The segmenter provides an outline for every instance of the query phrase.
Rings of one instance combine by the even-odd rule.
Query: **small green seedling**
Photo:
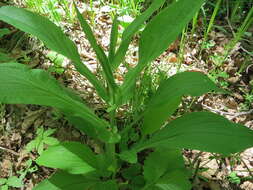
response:
[[[210,41],[203,42],[203,49],[209,49],[215,46],[215,42],[212,40],[208,40]]]
[[[28,173],[32,173],[38,170],[38,168],[35,164],[35,166],[32,166],[33,161],[30,159],[26,161],[26,168],[24,170],[18,171],[16,172],[20,175],[18,176],[20,177],[12,176],[8,178],[0,178],[0,190],[8,190],[11,186],[11,190],[14,186],[14,188],[22,188],[24,186],[23,181],[23,180]]]
[[[227,85],[229,85],[227,81],[224,80],[229,78],[229,75],[224,71],[222,71],[218,69],[217,70],[213,70],[209,75],[209,78],[214,82],[220,86],[225,88],[229,86]]]
[[[59,141],[55,138],[50,136],[55,133],[56,130],[54,129],[49,129],[45,130],[43,127],[39,127],[36,132],[36,136],[34,140],[30,141],[26,146],[26,150],[29,152],[33,151],[33,150],[37,151],[40,156],[44,150],[46,145],[50,145],[50,146],[59,144]]]
[[[23,183],[22,179],[15,176],[12,176],[8,178],[0,178],[0,190],[7,190],[11,187],[15,188],[19,188],[23,187]]]
[[[38,169],[37,165],[33,165],[35,166],[31,165],[33,164],[33,160],[31,159],[30,159],[26,161],[26,168],[23,170],[17,171],[17,173],[21,176],[18,178],[23,179],[24,179],[28,173],[33,173],[37,171]]]
[[[230,173],[228,177],[229,182],[231,182],[231,183],[239,185],[241,182],[241,181],[240,177],[238,177],[236,172],[234,171]]]
[[[53,64],[53,65],[49,67],[48,71],[51,72],[59,74],[63,74],[64,73],[64,69],[63,64],[65,57],[60,54],[56,53],[57,52],[50,51],[47,55],[47,56]]]
[[[253,102],[253,90],[250,91],[252,92],[244,92],[244,95],[243,96],[245,101],[244,102],[240,104],[240,109],[243,110],[247,110],[251,109]]]

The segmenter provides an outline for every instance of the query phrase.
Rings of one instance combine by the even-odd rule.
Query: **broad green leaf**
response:
[[[118,18],[116,15],[113,21],[113,24],[111,29],[110,40],[110,45],[108,58],[111,65],[112,64],[115,54],[116,47],[118,39],[118,29],[119,23]]]
[[[149,190],[190,190],[191,188],[191,184],[188,179],[188,177],[184,171],[182,170],[176,170],[167,174],[160,179],[159,178],[158,182],[154,185],[151,186],[145,189]]]
[[[146,159],[144,163],[144,169],[143,173],[144,177],[148,184],[149,183],[153,183],[157,181],[166,171],[168,166],[168,162],[169,156],[167,152],[161,151],[154,151],[156,152],[152,152]]]
[[[31,141],[27,144],[25,148],[27,150],[25,151],[31,152],[36,146],[36,142],[37,141],[33,140]]]
[[[119,155],[120,159],[128,162],[133,164],[137,163],[137,158],[138,160],[137,156],[137,152],[135,150],[131,151],[131,150],[129,151],[124,151]]]
[[[182,72],[175,75],[166,80],[161,84],[156,92],[149,102],[144,114],[144,121],[142,131],[144,135],[150,134],[159,129],[162,125],[175,111],[178,107],[181,101],[182,96],[186,95],[195,96],[199,96],[206,93],[213,91],[217,92],[221,91],[207,76],[202,73],[198,72]]]
[[[142,150],[146,148],[155,147],[163,147],[182,148],[195,149],[203,151],[212,152],[228,155],[234,153],[242,151],[253,146],[253,131],[242,125],[233,123],[223,117],[213,113],[209,112],[193,112],[185,115],[172,121],[162,129],[156,133],[148,140],[135,146],[134,150],[138,151]]]
[[[0,63],[3,63],[10,62],[14,61],[14,59],[8,56],[8,54],[0,52]]]
[[[108,180],[110,181],[101,182],[103,181],[97,183],[94,187],[91,188],[91,190],[118,190],[118,185],[117,187],[116,181],[112,180]]]
[[[143,174],[146,181],[151,184],[157,182],[165,173],[169,172],[169,173],[174,171],[175,170],[180,170],[180,169],[184,170],[184,162],[181,151],[177,149],[173,149],[163,148],[162,149],[158,149],[151,153],[146,159],[144,163],[144,169]]]
[[[98,45],[96,40],[93,34],[92,30],[87,22],[83,17],[76,6],[75,5],[76,14],[77,12],[77,17],[85,34],[89,41],[96,54],[99,61],[103,69],[103,71],[106,77],[106,79],[111,88],[115,90],[116,86],[111,68],[107,57],[102,48]]]
[[[195,14],[200,8],[204,1],[205,0],[196,0],[192,1],[186,0],[180,0],[170,5],[162,11],[153,19],[149,22],[142,34],[140,39],[139,48],[139,64],[145,64],[154,60],[158,56],[165,51],[172,42],[176,39],[188,22],[192,19]]]
[[[2,28],[4,29],[0,29],[0,38],[1,38],[5,35],[9,34],[11,31],[7,28]]]
[[[96,165],[94,166],[97,170],[96,169],[96,174],[100,174],[98,175],[105,177],[109,177],[112,173],[112,171],[115,171],[111,168],[115,167],[113,161],[112,162],[111,157],[108,157],[107,154],[103,154],[101,153],[96,155]]]
[[[48,128],[50,129],[48,129],[43,132],[43,136],[46,137],[47,137],[54,134],[56,131],[56,129]]]
[[[132,93],[136,79],[140,74],[143,69],[158,56],[165,51],[168,47],[178,36],[189,21],[190,21],[201,6],[205,0],[196,0],[192,1],[186,0],[180,0],[176,1],[163,10],[148,23],[144,31],[142,32],[139,44],[139,61],[137,65],[134,69],[128,71],[126,75],[125,80],[121,88],[122,94],[126,94],[129,96],[125,96],[121,103],[125,103],[128,99],[132,97]]]
[[[157,184],[155,186],[159,188],[159,190],[191,190],[191,184],[188,179],[188,175],[186,174],[184,170],[174,170],[176,171],[169,172],[163,177],[162,178],[158,180]]]
[[[9,189],[8,185],[4,185],[0,187],[1,189],[0,190],[8,190]]]
[[[47,179],[43,181],[33,188],[33,190],[76,190],[89,189],[96,184],[99,180],[95,178],[91,178],[81,175],[72,175],[66,172],[61,171],[57,171],[50,179]]]
[[[24,9],[11,6],[4,6],[0,8],[0,19],[20,29],[37,37],[45,43],[48,47],[57,52],[67,57],[72,60],[76,60],[80,59],[77,49],[73,42],[68,38],[64,34],[59,27],[58,27],[46,18],[31,12]]]
[[[83,144],[81,144],[77,142],[65,142],[58,145],[52,146],[51,146],[46,150],[42,153],[42,155],[35,161],[40,165],[42,165],[47,167],[56,168],[66,171],[72,174],[83,174],[88,173],[95,170],[96,164],[96,159],[95,155],[90,149],[90,148]]]
[[[137,175],[139,176],[134,176],[132,180],[131,178],[131,183],[129,184],[129,188],[127,189],[135,190],[139,190],[143,188],[145,184],[145,181],[143,175]]]
[[[158,9],[162,6],[165,1],[166,0],[155,0],[157,1],[153,1],[153,2],[148,9],[133,21],[126,29],[123,33],[122,37],[122,41],[117,51],[113,61],[113,68],[116,69],[120,64],[124,58],[127,50],[132,38],[136,32],[140,29],[142,24]]]
[[[109,124],[104,125],[104,127],[103,127],[99,125],[94,125],[88,120],[82,116],[78,114],[72,114],[66,113],[68,114],[65,114],[67,120],[72,124],[78,129],[84,132],[91,137],[102,140],[104,142],[111,143],[115,143],[119,142],[120,138],[121,138],[119,134],[111,132],[105,128],[105,126],[109,126]]]
[[[50,146],[55,145],[59,144],[59,142],[56,138],[52,137],[45,137],[43,140],[44,143],[48,145],[52,145]]]
[[[111,173],[108,169],[110,167],[111,163],[109,159],[103,153],[96,155],[90,150],[90,148],[85,145],[81,144],[77,142],[65,142],[58,145],[52,146],[51,146],[45,151],[43,153],[38,159],[37,162],[42,165],[49,167],[57,168],[68,171],[70,173],[76,174],[76,172],[79,173],[92,171],[96,168],[96,173],[102,176],[108,177]],[[81,167],[78,166],[81,165]]]
[[[72,60],[77,70],[89,80],[94,86],[99,94],[104,100],[108,100],[108,98],[105,90],[101,83],[97,79],[93,73],[82,63],[77,48],[73,42],[62,32],[60,28],[46,18],[37,14],[31,12],[24,9],[11,6],[4,6],[0,8],[0,20],[10,24],[23,31],[31,34],[35,36],[42,41],[43,41],[46,46],[55,51],[63,55]]]
[[[79,98],[75,98],[73,93],[70,97],[70,92],[66,90],[52,77],[45,71],[38,69],[31,70],[26,66],[21,64],[15,63],[4,63],[0,65],[0,102],[8,104],[33,104],[40,105],[49,106],[57,108],[63,112],[70,121],[74,118],[79,121],[80,125],[76,125],[77,128],[83,131],[92,137],[100,139],[105,142],[111,142],[118,141],[114,134],[113,134],[106,129],[109,125],[107,122],[97,117],[88,107],[77,100]]]
[[[7,181],[7,179],[5,178],[0,178],[0,185],[2,185],[6,183]]]
[[[38,69],[29,69],[26,65],[15,63],[4,63],[0,65],[0,78],[1,82],[0,87],[0,102],[4,103],[13,104],[35,104],[55,107],[67,112],[71,112],[74,106],[69,105],[73,104],[78,107],[79,102],[75,103],[65,90],[53,77],[49,75],[46,71]],[[83,104],[84,110],[89,114],[93,113]]]
[[[128,168],[124,169],[122,172],[122,176],[126,179],[130,180],[134,178],[134,177],[139,175],[140,174],[141,174],[142,169],[142,165],[138,163],[137,163],[133,165],[132,165]]]
[[[152,186],[151,186],[145,189],[150,190],[163,190],[161,188],[154,185]]]
[[[48,58],[54,63],[54,67],[55,66],[61,67],[63,62],[65,58],[64,56],[53,51],[51,51],[45,56]]]
[[[6,183],[8,186],[12,187],[21,188],[23,186],[23,182],[22,179],[19,178],[15,176],[11,176],[10,179],[9,177]]]
[[[44,150],[44,146],[43,142],[40,142],[36,147],[36,149],[39,155],[41,155]]]
[[[191,185],[189,181],[189,176],[187,171],[185,167],[183,157],[181,151],[178,149],[159,148],[152,153],[148,156],[144,163],[144,176],[147,182],[147,185],[151,185],[149,189],[150,190],[189,190],[191,189]],[[158,164],[153,164],[155,163],[160,163]],[[152,187],[152,184],[156,184],[154,185]]]

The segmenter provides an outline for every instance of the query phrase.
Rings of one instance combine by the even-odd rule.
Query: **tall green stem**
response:
[[[110,159],[111,163],[111,167],[108,169],[113,172],[113,176],[112,177],[114,178],[116,174],[117,170],[117,163],[116,154],[115,145],[114,143],[108,144],[110,143],[107,143],[105,149],[106,147],[106,154],[109,159]],[[113,133],[117,133],[116,119],[116,107],[114,107],[115,103],[115,95],[111,89],[110,91],[110,95],[111,105],[108,106],[112,106],[111,110],[109,111],[110,121],[110,130],[114,131],[113,132]]]

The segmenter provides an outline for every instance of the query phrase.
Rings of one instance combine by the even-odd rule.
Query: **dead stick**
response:
[[[0,149],[15,155],[18,156],[20,156],[20,154],[14,151],[7,148],[5,148],[1,146],[0,145]]]
[[[243,115],[247,115],[253,113],[253,109],[248,111],[242,112],[233,113],[225,112],[212,108],[206,105],[202,104],[202,106],[210,111],[221,114],[222,115],[228,115],[233,117],[230,119],[233,119],[239,116]]]

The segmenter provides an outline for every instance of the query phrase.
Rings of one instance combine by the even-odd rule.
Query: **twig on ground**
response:
[[[249,72],[249,70],[252,66],[253,68],[253,64],[249,64],[251,65],[247,66],[246,71],[247,75]]]
[[[2,150],[8,152],[17,156],[20,156],[20,154],[10,149],[0,146],[0,150]]]
[[[252,172],[246,163],[242,158],[241,161],[244,165],[249,173],[251,177],[253,177],[253,173]]]
[[[241,112],[233,113],[221,111],[210,107],[204,104],[202,104],[202,107],[212,112],[217,113],[223,115],[233,116],[232,117],[231,119],[233,119],[240,116],[245,115],[247,115],[253,113],[253,109],[249,110],[250,111]]]
[[[247,50],[242,46],[239,47],[250,56],[253,57],[253,54]]]

